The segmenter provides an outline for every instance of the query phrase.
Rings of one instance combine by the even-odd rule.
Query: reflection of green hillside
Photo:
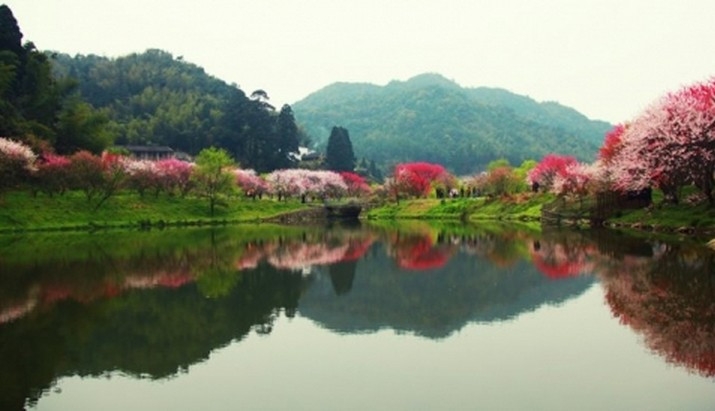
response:
[[[350,293],[339,296],[326,291],[326,287],[312,286],[301,299],[299,310],[301,314],[332,330],[349,333],[373,331],[383,328],[390,328],[432,338],[444,337],[460,329],[469,322],[488,322],[504,320],[535,309],[544,304],[553,304],[563,302],[580,294],[595,281],[589,276],[556,281],[549,280],[526,261],[521,260],[508,267],[500,267],[486,259],[462,253],[457,254],[444,267],[425,272],[406,272],[398,269],[393,260],[379,249],[358,263],[354,281]],[[327,276],[323,275],[315,281],[326,281]]]
[[[0,327],[0,404],[0,409],[16,409],[21,407],[25,398],[37,398],[57,377],[71,375],[100,375],[115,369],[133,375],[160,378],[169,376],[207,358],[211,351],[243,337],[252,329],[262,332],[268,332],[279,308],[291,314],[296,310],[304,280],[297,274],[276,270],[268,266],[261,266],[259,270],[249,273],[234,273],[239,278],[233,289],[224,298],[206,299],[193,284],[176,289],[160,289],[136,291],[110,300],[102,300],[83,305],[72,301],[59,303],[46,312],[37,313]]]
[[[274,318],[282,311],[291,316],[298,312],[327,328],[346,333],[373,331],[386,327],[431,338],[442,338],[472,322],[501,322],[546,304],[561,303],[585,291],[595,280],[580,273],[614,269],[626,262],[657,261],[658,276],[648,282],[656,292],[664,279],[683,267],[700,267],[703,274],[713,266],[712,258],[703,261],[700,254],[602,232],[553,230],[532,232],[494,225],[477,227],[416,222],[363,227],[301,228],[270,225],[142,232],[62,233],[22,237],[0,236],[0,409],[20,409],[27,398],[35,399],[57,379],[69,375],[99,375],[112,371],[153,378],[169,377],[207,358],[212,350],[241,339],[252,330],[270,332]],[[607,277],[612,288],[624,283],[616,275]],[[705,276],[689,286],[702,287],[709,277]],[[433,261],[409,258],[431,256]],[[416,267],[414,262],[435,263]]]

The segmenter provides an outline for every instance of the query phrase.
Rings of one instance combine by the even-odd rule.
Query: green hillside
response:
[[[292,166],[285,151],[296,151],[299,137],[290,107],[285,105],[279,112],[270,105],[266,91],[258,90],[248,96],[239,88],[207,74],[204,69],[162,50],[148,50],[143,53],[137,53],[117,58],[109,58],[92,55],[78,55],[73,57],[63,54],[53,54],[52,61],[55,77],[76,79],[79,91],[83,99],[107,115],[118,144],[165,145],[192,155],[209,146],[218,146],[229,150],[242,165],[263,171]]]
[[[538,159],[550,152],[574,155],[583,160],[592,160],[605,132],[611,127],[608,123],[590,120],[573,109],[554,103],[539,103],[527,97],[516,95],[505,90],[481,88],[473,89],[464,88],[440,75],[424,74],[404,82],[394,81],[383,87],[368,84],[336,83],[316,92],[294,105],[296,119],[309,133],[318,147],[323,146],[333,125],[341,125],[349,130],[357,156],[373,159],[385,167],[401,161],[429,161],[444,164],[454,172],[462,174],[478,171],[495,158],[506,157],[514,165],[526,159]]]

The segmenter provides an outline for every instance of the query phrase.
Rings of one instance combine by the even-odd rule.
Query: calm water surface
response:
[[[585,231],[532,231],[498,226],[464,227],[414,223],[326,228],[277,227],[269,225],[208,229],[0,236],[0,409],[56,410],[249,409],[476,409],[715,410],[715,252],[696,245],[636,239],[613,233]]]

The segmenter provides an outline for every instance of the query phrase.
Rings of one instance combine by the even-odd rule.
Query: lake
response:
[[[470,226],[413,222],[299,227],[260,225],[133,232],[59,233],[0,236],[0,409],[77,410],[232,409],[283,410],[446,409],[715,410],[715,252],[693,242],[641,239],[610,231],[543,229],[489,224]]]

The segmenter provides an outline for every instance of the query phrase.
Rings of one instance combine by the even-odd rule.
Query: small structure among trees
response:
[[[126,145],[124,146],[115,146],[121,150],[126,150],[133,158],[141,160],[149,160],[154,161],[171,158],[175,156],[175,153],[173,149],[167,146],[154,146],[132,145]]]

